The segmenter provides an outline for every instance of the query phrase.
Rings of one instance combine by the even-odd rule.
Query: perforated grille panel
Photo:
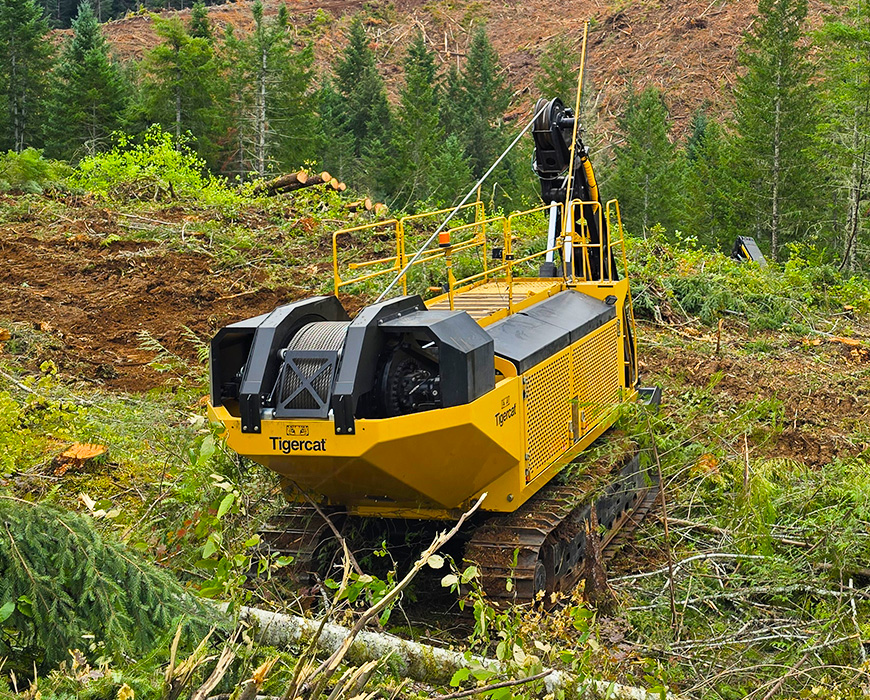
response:
[[[528,374],[528,381],[525,387],[528,434],[526,472],[526,480],[530,480],[570,445],[571,398],[569,394],[570,382],[570,366],[568,349],[543,362]]]
[[[555,459],[596,425],[620,399],[621,380],[623,369],[617,322],[615,318],[563,351],[546,360],[526,374],[524,386],[527,428],[526,482],[531,481]],[[571,423],[575,418],[579,425]]]
[[[618,403],[621,373],[623,369],[620,356],[617,323],[615,319],[580,341],[572,349],[572,396],[576,397],[581,427],[583,433],[598,422],[604,413]]]

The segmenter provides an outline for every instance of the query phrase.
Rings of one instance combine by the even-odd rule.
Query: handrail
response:
[[[337,292],[343,287],[377,278],[382,275],[393,274],[403,269],[407,261],[405,250],[406,227],[408,223],[429,217],[439,216],[454,210],[447,208],[405,216],[400,219],[395,218],[339,229],[332,234],[334,290]],[[379,264],[396,263],[389,267],[376,272],[351,278],[342,278],[339,265],[337,240],[339,236],[367,230],[382,229],[392,226],[395,243],[395,254],[384,258],[347,264],[350,271]],[[481,201],[475,201],[463,205],[456,210],[460,211],[475,208],[475,217],[476,223],[483,218],[483,206]],[[407,280],[403,279],[403,292],[407,294]]]
[[[418,259],[409,266],[405,254],[408,224],[432,216],[437,216],[447,210],[428,212],[338,230],[333,235],[334,271],[336,292],[347,286],[405,270],[401,278],[402,289],[407,293],[408,277],[412,269],[442,260],[447,279],[447,294],[449,305],[453,309],[453,294],[458,289],[476,285],[502,273],[506,282],[509,314],[514,310],[513,281],[517,267],[558,250],[563,250],[563,278],[574,279],[573,256],[580,255],[578,277],[587,280],[596,279],[606,282],[614,282],[617,275],[614,265],[620,266],[612,253],[617,252],[623,269],[627,269],[624,235],[618,202],[611,199],[604,205],[597,201],[577,200],[569,202],[572,212],[586,211],[589,217],[579,217],[572,224],[572,229],[557,238],[554,246],[514,259],[516,223],[518,219],[549,211],[552,205],[547,204],[507,215],[484,217],[481,202],[475,202],[462,206],[466,209],[475,208],[475,221],[455,226],[445,231],[447,244],[420,250]],[[378,259],[348,263],[347,268],[352,271],[362,271],[381,265],[385,268],[353,276],[342,277],[339,267],[337,237],[343,234],[391,227],[395,236],[395,253]],[[481,271],[458,279],[454,275],[455,255],[474,249],[482,249]],[[491,236],[500,224],[503,258],[502,263],[492,266],[486,254]],[[597,225],[599,240],[595,244],[590,241],[591,216]],[[474,233],[457,242],[468,230]],[[565,206],[560,202],[555,204],[561,211]],[[591,251],[597,251],[597,256],[590,256]],[[593,271],[593,261],[598,269]]]

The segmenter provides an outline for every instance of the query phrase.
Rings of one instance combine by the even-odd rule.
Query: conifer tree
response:
[[[379,140],[383,145],[390,142],[391,114],[382,78],[377,70],[375,56],[370,46],[362,20],[357,15],[351,22],[348,45],[342,53],[335,65],[336,86],[344,101],[344,110],[347,117],[347,124],[355,139],[355,154],[361,156],[369,140]]]
[[[32,654],[31,664],[40,663],[42,673],[52,670],[80,644],[84,635],[91,635],[109,658],[148,652],[156,640],[167,632],[180,615],[193,613],[198,628],[204,627],[203,610],[168,573],[146,562],[111,537],[98,531],[92,518],[42,505],[0,499],[0,518],[4,525],[4,535],[0,541],[0,599],[3,603],[3,632],[0,636],[0,654],[22,661],[22,652]]]
[[[173,133],[178,141],[188,132],[196,139],[195,149],[208,161],[213,161],[215,147],[214,142],[218,136],[221,123],[220,94],[222,84],[218,63],[209,40],[201,37],[192,37],[178,18],[164,19],[155,15],[153,19],[155,32],[163,41],[146,55],[143,62],[143,92],[149,123],[159,123]],[[201,31],[209,29],[207,23],[199,26]]]
[[[439,111],[441,124],[447,135],[454,135],[463,143],[462,135],[465,123],[463,116],[463,98],[462,79],[459,67],[452,62],[442,82],[442,95],[440,100]]]
[[[314,114],[309,90],[313,57],[310,46],[295,52],[289,32],[289,17],[286,6],[282,5],[275,19],[266,19],[262,2],[258,0],[253,6],[254,29],[248,36],[237,37],[230,29],[225,40],[226,56],[229,68],[237,144],[237,160],[241,172],[252,172],[262,177],[275,168],[297,168],[313,155],[314,135]]]
[[[502,152],[507,142],[503,131],[503,116],[509,104],[510,94],[500,74],[498,56],[490,42],[485,29],[481,27],[473,36],[466,61],[461,74],[461,97],[462,117],[461,133],[474,177],[480,178]]]
[[[684,197],[684,209],[680,224],[686,231],[696,235],[703,244],[729,253],[736,232],[740,227],[735,218],[734,202],[745,198],[743,184],[735,175],[734,150],[730,145],[722,127],[714,120],[710,119],[702,109],[693,116],[691,131],[685,147],[685,177],[683,185]]]
[[[418,32],[410,45],[404,62],[405,82],[400,94],[401,108],[398,113],[396,136],[397,151],[403,155],[400,170],[403,194],[408,201],[426,200],[432,193],[434,182],[434,163],[436,156],[443,145],[444,133],[439,123],[438,104],[438,93],[434,55],[426,46],[422,33]]]
[[[129,87],[120,70],[110,59],[108,45],[101,33],[98,21],[89,3],[85,1],[80,5],[77,17],[73,22],[73,37],[63,51],[53,78],[46,150],[57,157],[72,158],[81,147],[88,154],[92,154],[108,142],[109,135],[121,126],[124,111],[129,99]]]
[[[866,221],[866,203],[870,195],[870,4],[865,0],[850,0],[839,18],[828,18],[819,36],[823,45],[822,60],[825,94],[825,121],[822,133],[827,165],[836,186],[845,197],[845,212],[837,217],[837,228],[843,230],[841,267],[854,271],[857,267],[857,250],[862,230],[862,214]]]
[[[45,91],[47,86],[46,79],[51,59],[51,44],[48,38],[48,24],[44,17],[42,8],[32,0],[0,0],[0,99],[2,106],[0,117],[0,150],[13,150],[19,153],[34,143],[39,129]]]
[[[645,232],[657,222],[669,230],[678,225],[680,206],[680,162],[675,148],[668,136],[668,110],[658,89],[651,85],[639,94],[630,89],[623,114],[618,121],[618,129],[622,144],[615,148],[616,154],[615,170],[610,185],[614,195],[618,196],[623,220],[630,230]]]
[[[347,123],[348,117],[344,108],[344,100],[337,90],[331,78],[326,77],[317,97],[319,120],[318,143],[317,149],[322,162],[329,172],[342,181],[351,180],[356,168],[355,138]]]
[[[430,198],[436,205],[450,206],[460,201],[474,181],[469,162],[465,155],[464,147],[456,134],[447,136],[434,158],[431,165],[431,185]]]
[[[769,240],[771,257],[777,260],[781,243],[787,238],[795,238],[815,224],[812,175],[814,171],[811,148],[818,121],[816,91],[810,82],[814,71],[798,43],[803,35],[803,25],[807,12],[807,0],[758,0],[758,15],[739,52],[740,63],[747,69],[739,79],[735,95],[735,126],[738,137],[735,145],[741,155],[741,177],[747,184],[748,205],[744,214],[750,232]]]
[[[541,96],[550,99],[557,97],[573,108],[576,100],[577,78],[577,72],[579,68],[580,58],[575,43],[564,34],[560,34],[549,42],[539,59],[540,71],[536,78],[536,86]]]
[[[214,37],[206,6],[202,0],[196,0],[192,8],[190,19],[187,26],[187,31],[191,37],[204,39],[212,42]]]

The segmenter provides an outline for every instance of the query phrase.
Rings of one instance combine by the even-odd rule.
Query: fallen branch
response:
[[[346,661],[356,664],[389,656],[391,669],[400,676],[436,685],[447,685],[458,669],[473,666],[499,673],[505,672],[503,664],[497,660],[436,647],[400,638],[387,633],[362,630],[350,642],[346,654]],[[293,615],[283,614],[243,606],[241,610],[242,618],[257,625],[256,639],[261,643],[279,648],[308,642],[321,630],[315,644],[322,655],[334,655],[337,650],[344,647],[352,631],[345,627]],[[546,692],[575,689],[575,694],[565,696],[591,700],[610,698],[614,700],[659,700],[659,693],[649,693],[644,689],[589,679],[580,680],[568,673],[551,669],[543,669],[549,672],[545,679]],[[678,700],[677,696],[669,695],[670,700]]]
[[[331,677],[342,662],[353,644],[354,640],[370,621],[379,617],[382,612],[397,601],[402,592],[411,582],[434,554],[450,540],[460,529],[465,522],[481,505],[488,494],[483,493],[473,506],[462,515],[451,530],[439,533],[406,575],[398,584],[377,603],[367,609],[359,618],[339,646],[333,653],[317,670],[313,675],[318,678],[318,689],[322,687]],[[316,697],[317,693],[311,693]]]
[[[535,675],[523,678],[500,682],[481,687],[473,688],[445,695],[436,696],[431,700],[454,700],[500,689],[530,683],[545,677],[553,673],[553,670],[546,670]]]

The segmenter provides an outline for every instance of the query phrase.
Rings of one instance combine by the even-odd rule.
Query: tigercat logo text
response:
[[[271,437],[272,449],[287,454],[300,451],[311,452],[325,452],[325,438],[318,440],[293,440],[276,437]]]
[[[517,407],[516,403],[509,408],[503,411],[495,413],[495,420],[498,427],[500,427],[509,419],[515,416]]]

